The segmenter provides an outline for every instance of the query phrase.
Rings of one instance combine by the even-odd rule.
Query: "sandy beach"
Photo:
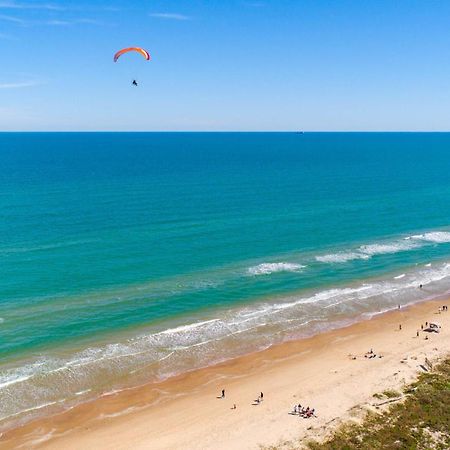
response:
[[[288,440],[322,436],[329,432],[338,424],[350,418],[359,418],[365,410],[378,407],[383,402],[372,395],[390,389],[400,389],[426,367],[426,358],[434,363],[450,350],[450,312],[439,312],[440,307],[450,304],[449,299],[430,301],[382,314],[356,324],[299,341],[282,344],[261,352],[243,357],[212,367],[185,374],[155,385],[149,385],[109,395],[54,417],[42,419],[6,433],[1,437],[0,448],[85,449],[178,449],[254,449],[262,445],[271,445]],[[317,417],[308,419],[289,414],[297,403],[315,408]],[[426,322],[438,322],[441,326],[440,333],[426,333],[420,329]],[[260,392],[264,392],[264,400],[258,404],[256,400]],[[378,356],[372,359],[364,355],[371,350]],[[225,388],[225,399],[218,398]]]

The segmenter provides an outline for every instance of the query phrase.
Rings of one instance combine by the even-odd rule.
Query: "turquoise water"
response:
[[[274,343],[314,333],[412,301],[418,301],[449,291],[450,283],[450,134],[434,133],[5,133],[0,135],[0,420],[21,418],[86,399],[112,389],[167,376],[269,346]]]

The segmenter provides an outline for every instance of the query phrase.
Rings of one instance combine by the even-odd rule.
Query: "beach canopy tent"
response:
[[[424,331],[428,332],[432,332],[439,333],[441,328],[440,324],[439,324],[435,322],[430,322],[428,326]]]

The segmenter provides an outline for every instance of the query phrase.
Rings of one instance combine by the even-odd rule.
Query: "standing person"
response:
[[[263,391],[262,393],[261,391],[260,396],[261,402],[263,399]]]
[[[221,394],[221,398],[225,398],[225,389],[222,389]]]

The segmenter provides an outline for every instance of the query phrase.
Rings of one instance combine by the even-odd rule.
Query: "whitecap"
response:
[[[82,395],[91,391],[91,389],[85,389],[87,390],[83,390],[81,391],[75,392],[75,395],[78,396]]]
[[[403,273],[404,274],[401,274],[397,276],[394,277],[394,279],[401,279],[405,277],[407,275]]]
[[[300,264],[291,263],[283,262],[278,263],[264,263],[248,268],[247,273],[254,276],[261,275],[267,275],[272,273],[283,272],[297,272],[306,267]]]
[[[359,260],[361,259],[366,260],[370,258],[370,256],[366,254],[358,252],[340,252],[342,253],[329,254],[321,256],[316,256],[315,258],[318,262],[329,263],[343,263],[354,260]]]
[[[434,243],[449,243],[450,241],[450,232],[444,231],[432,231],[434,232],[429,232],[422,234],[410,236],[410,239],[418,240],[423,241]]]
[[[389,243],[377,244],[363,245],[358,248],[360,252],[367,255],[372,256],[383,254],[389,254],[411,250],[415,249],[421,246],[420,244],[413,242],[404,240],[402,241]]]
[[[172,329],[168,329],[161,332],[161,334],[172,334],[185,332],[197,328],[210,324],[214,323],[219,321],[219,319],[213,319],[211,320],[203,321],[177,327]]]

